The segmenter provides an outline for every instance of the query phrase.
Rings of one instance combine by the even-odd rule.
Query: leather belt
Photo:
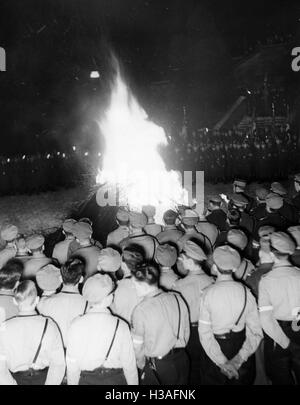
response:
[[[189,325],[191,325],[191,327],[195,328],[194,327],[198,328],[198,324],[199,326],[198,322],[193,322]]]
[[[236,331],[238,332],[231,331],[227,333],[221,334],[214,334],[214,335],[216,339],[227,340],[232,338],[233,337],[239,335],[237,334],[241,334],[245,332],[245,329],[240,330],[242,331]]]
[[[167,357],[180,352],[186,349],[182,347],[180,348],[174,348],[169,351],[166,355],[157,357],[149,357],[149,359],[160,360],[162,360],[166,358]]]

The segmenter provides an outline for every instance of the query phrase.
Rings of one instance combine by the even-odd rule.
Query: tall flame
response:
[[[109,107],[99,125],[105,139],[106,147],[101,169],[98,170],[97,183],[106,183],[117,186],[131,209],[141,210],[142,206],[150,204],[155,206],[157,211],[157,220],[161,219],[162,213],[167,209],[174,208],[179,204],[187,204],[187,193],[182,187],[178,172],[167,170],[164,162],[157,149],[158,145],[167,145],[167,138],[164,130],[149,120],[147,114],[130,91],[118,71],[112,90]]]

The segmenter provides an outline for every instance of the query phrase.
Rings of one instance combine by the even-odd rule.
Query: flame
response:
[[[111,95],[110,103],[103,118],[99,124],[102,133],[105,139],[106,147],[102,163],[102,169],[98,170],[96,180],[97,184],[108,184],[117,186],[122,194],[122,199],[128,204],[120,203],[118,205],[127,205],[131,209],[140,211],[143,205],[153,204],[157,210],[156,220],[160,222],[164,211],[171,208],[175,209],[178,204],[186,204],[188,199],[186,190],[182,187],[180,177],[177,172],[167,170],[164,162],[157,149],[159,145],[167,145],[167,137],[163,128],[150,121],[146,112],[139,104],[123,80],[118,69]]]

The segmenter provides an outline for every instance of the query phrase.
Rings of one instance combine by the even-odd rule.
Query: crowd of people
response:
[[[63,385],[203,385],[300,384],[300,270],[300,173],[294,177],[295,196],[291,199],[281,183],[273,182],[269,188],[256,188],[254,199],[247,192],[247,182],[243,179],[234,180],[232,196],[221,195],[211,196],[206,213],[199,213],[192,207],[179,206],[177,210],[169,210],[164,213],[162,225],[155,222],[156,209],[152,205],[144,206],[140,212],[132,211],[125,207],[119,207],[116,216],[116,228],[108,233],[105,247],[93,238],[93,223],[87,218],[64,220],[61,230],[64,238],[55,245],[51,254],[45,255],[45,237],[40,234],[21,236],[16,225],[8,224],[1,226],[1,238],[6,244],[0,252],[0,385]]]
[[[250,181],[270,181],[274,178],[283,179],[300,170],[298,143],[298,138],[295,132],[288,127],[270,127],[258,128],[252,127],[248,131],[236,129],[221,132],[205,129],[186,133],[179,141],[174,137],[172,144],[172,162],[182,170],[202,170],[205,174],[205,180],[215,183],[221,182],[226,183],[233,181],[235,177],[240,176]]]

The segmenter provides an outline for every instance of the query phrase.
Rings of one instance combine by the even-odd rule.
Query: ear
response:
[[[35,300],[35,306],[37,306],[39,302],[40,298],[38,295]]]
[[[13,302],[15,306],[18,306],[18,304],[14,297],[13,298]]]
[[[21,281],[17,281],[14,287],[15,290],[18,286],[19,286],[20,282]]]
[[[78,284],[82,283],[84,279],[84,278],[85,277],[81,276]]]

